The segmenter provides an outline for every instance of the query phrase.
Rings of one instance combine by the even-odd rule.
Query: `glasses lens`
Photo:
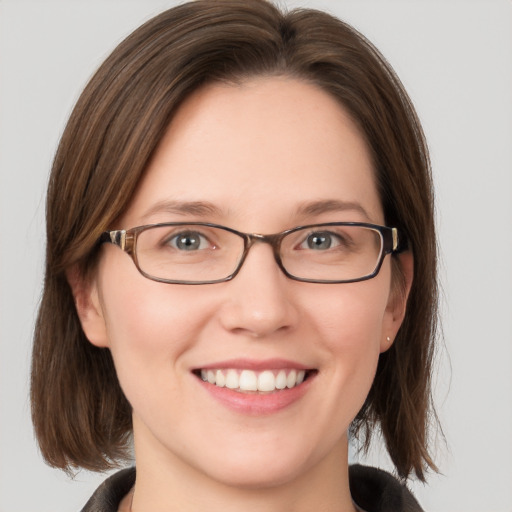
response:
[[[287,272],[293,276],[303,279],[323,281],[348,281],[369,276],[374,273],[380,260],[383,246],[382,236],[379,231],[368,227],[345,225],[327,225],[299,229],[288,234],[282,241],[281,250],[282,263]]]
[[[153,226],[139,233],[137,240],[136,255],[138,264],[143,273],[151,277],[164,280],[195,283],[221,280],[232,274],[235,270],[244,250],[244,239],[237,235],[222,228],[199,225],[171,225]]]

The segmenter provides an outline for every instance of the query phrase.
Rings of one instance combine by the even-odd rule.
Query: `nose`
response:
[[[229,331],[257,338],[267,337],[271,335],[292,330],[295,326],[299,318],[299,311],[297,301],[292,289],[298,285],[303,284],[291,280],[284,275],[274,258],[271,246],[264,243],[256,243],[250,250],[242,267],[237,275],[233,280],[226,283],[226,290],[227,298],[220,312],[223,327]]]

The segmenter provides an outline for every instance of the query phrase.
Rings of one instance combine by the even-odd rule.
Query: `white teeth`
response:
[[[290,388],[294,387],[294,386],[296,382],[296,377],[297,375],[295,370],[293,370],[288,374],[287,381],[287,387]]]
[[[200,374],[203,381],[210,383],[219,387],[225,387],[243,392],[270,392],[287,388],[292,388],[299,385],[304,381],[306,372],[303,370],[281,370],[277,371],[267,370],[260,372],[245,369],[243,370],[229,369],[225,370],[217,369],[212,369],[208,370],[201,370]]]
[[[217,370],[216,375],[216,380],[215,384],[219,387],[224,387],[226,384],[226,379],[222,371],[221,370]]]
[[[285,388],[287,383],[287,378],[286,374],[284,370],[282,370],[277,374],[276,381],[276,388],[281,390]]]
[[[274,374],[270,371],[264,371],[258,375],[257,385],[258,391],[268,392],[270,391],[274,391],[276,387],[275,382],[276,380]]]
[[[233,389],[238,389],[239,387],[239,379],[237,371],[231,369],[227,371],[225,386],[228,388]]]
[[[248,370],[243,370],[240,375],[239,382],[239,386],[240,390],[245,391],[258,391],[258,379],[256,373],[252,371]]]

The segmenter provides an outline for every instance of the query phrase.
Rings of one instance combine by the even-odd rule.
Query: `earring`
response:
[[[386,338],[387,343],[389,344],[391,341],[390,337],[388,335]]]

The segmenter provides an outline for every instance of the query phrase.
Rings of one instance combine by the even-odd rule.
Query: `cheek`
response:
[[[355,415],[364,401],[373,381],[380,353],[381,342],[384,335],[386,322],[386,310],[389,294],[389,286],[382,286],[388,280],[375,278],[369,281],[343,285],[337,290],[330,291],[328,297],[319,300],[311,317],[316,335],[315,339],[319,350],[324,351],[324,357],[330,359],[326,378],[343,393],[344,399],[352,402],[350,407]]]
[[[348,350],[363,353],[369,349],[374,348],[378,350],[384,326],[389,295],[389,281],[385,273],[371,280],[356,283],[340,285],[338,289],[332,289],[325,290],[321,297],[316,297],[315,306],[310,311],[312,321],[320,332],[325,333],[320,337],[329,343],[334,351],[343,351]]]
[[[103,280],[102,302],[110,348],[121,385],[130,402],[148,398],[141,396],[144,389],[160,389],[170,393],[177,390],[179,383],[174,377],[184,365],[182,356],[190,347],[191,340],[195,339],[208,321],[212,307],[202,303],[196,292],[194,301],[190,296],[195,290],[177,285],[164,285],[137,275],[129,280],[116,279],[114,274]]]

